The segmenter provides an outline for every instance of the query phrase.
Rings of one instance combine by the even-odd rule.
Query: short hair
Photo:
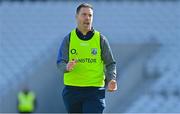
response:
[[[85,3],[83,3],[79,5],[76,10],[76,14],[78,14],[80,10],[80,9],[84,7],[85,8],[91,8],[93,11],[93,6],[91,4]]]

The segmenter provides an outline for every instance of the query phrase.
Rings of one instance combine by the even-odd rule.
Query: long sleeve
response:
[[[57,66],[58,70],[64,73],[65,71],[66,73],[66,66],[68,62],[69,58],[69,52],[68,54],[69,50],[68,52],[69,48],[69,36],[71,34],[66,35],[68,36],[65,36],[64,40],[63,40],[61,45],[59,49],[57,60]]]
[[[117,76],[116,69],[116,64],[115,60],[113,56],[113,54],[108,41],[105,37],[106,36],[101,35],[101,50],[102,60],[104,61],[105,67],[106,68],[105,71],[106,78],[107,82],[108,82],[113,79],[116,80],[116,74]]]

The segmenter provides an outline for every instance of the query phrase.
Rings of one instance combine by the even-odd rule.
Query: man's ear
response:
[[[76,21],[78,17],[78,14],[75,15]]]
[[[78,23],[78,14],[75,15],[76,23]]]

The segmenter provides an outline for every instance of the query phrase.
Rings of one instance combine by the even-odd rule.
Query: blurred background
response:
[[[26,87],[35,92],[37,99],[37,110],[34,112],[66,112],[63,103],[61,95],[63,84],[63,77],[62,72],[57,70],[56,66],[56,62],[58,50],[63,39],[70,31],[76,27],[75,15],[76,7],[81,3],[86,2],[92,4],[94,7],[94,28],[106,36],[109,41],[115,58],[117,63],[118,91],[114,93],[106,93],[106,100],[107,106],[105,112],[125,113],[134,112],[140,113],[169,112],[180,112],[180,52],[180,0],[91,0],[87,1],[65,0],[0,0],[0,112],[17,112],[17,95],[19,91]]]

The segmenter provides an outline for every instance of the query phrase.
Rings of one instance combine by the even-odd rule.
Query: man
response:
[[[19,112],[22,113],[31,113],[35,111],[36,105],[36,97],[33,91],[30,91],[30,90],[26,88],[24,89],[18,93],[18,107],[17,107]]]
[[[69,113],[102,113],[105,107],[105,79],[108,83],[107,88],[110,92],[117,90],[116,75],[116,68],[115,61],[112,54],[109,44],[105,37],[102,35],[92,27],[93,15],[93,8],[90,4],[84,3],[77,7],[76,14],[77,28],[71,31],[64,39],[60,48],[57,61],[57,66],[59,70],[64,72],[64,83],[65,87],[63,90],[62,94],[64,102],[66,108]],[[106,69],[106,76],[103,74]],[[105,64],[105,69],[103,68]]]

